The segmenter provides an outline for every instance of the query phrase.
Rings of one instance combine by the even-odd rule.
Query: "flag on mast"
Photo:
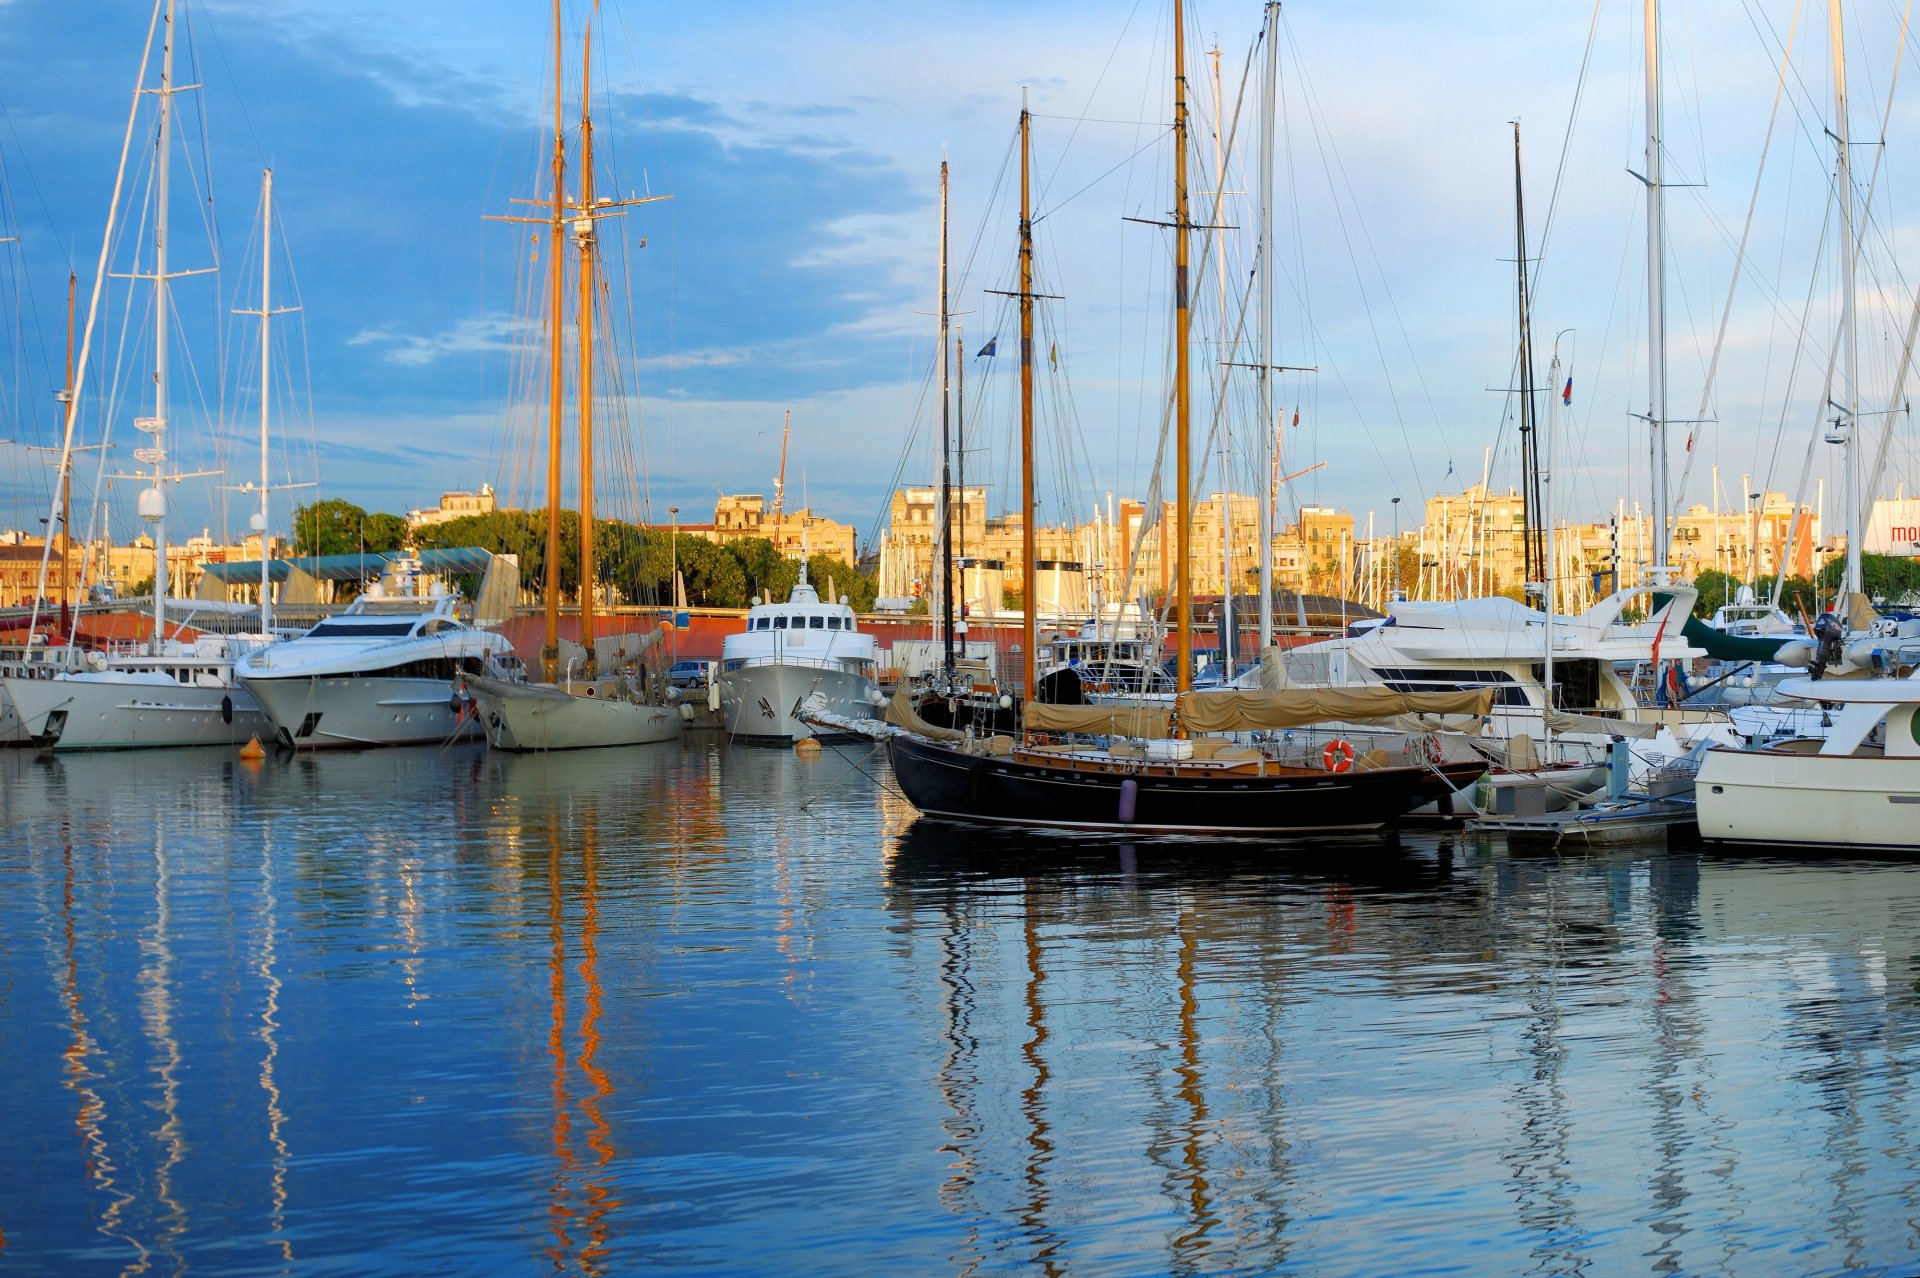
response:
[[[997,334],[977,352],[976,358],[989,358],[996,356],[997,344]]]

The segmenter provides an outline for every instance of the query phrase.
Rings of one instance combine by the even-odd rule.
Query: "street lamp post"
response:
[[[1398,509],[1401,499],[1398,495],[1391,498],[1393,510],[1394,529],[1392,546],[1393,561],[1393,576],[1392,597],[1398,599],[1401,590],[1400,571],[1399,522]]]
[[[670,633],[672,637],[672,650],[671,654],[677,664],[678,640],[678,590],[677,551],[677,506],[670,506],[670,576],[668,584],[669,612],[673,627]]]

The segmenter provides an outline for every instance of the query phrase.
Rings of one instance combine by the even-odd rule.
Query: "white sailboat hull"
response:
[[[835,716],[853,719],[876,718],[879,698],[874,681],[860,673],[828,667],[765,663],[722,672],[718,681],[725,727],[735,738],[784,744],[805,738],[827,736],[796,716],[801,705],[816,693],[825,700],[825,709]]]
[[[353,675],[248,679],[245,684],[267,714],[280,740],[296,749],[345,748],[440,743],[477,736],[481,726],[445,679]]]
[[[1715,750],[1706,753],[1696,784],[1699,830],[1705,839],[1731,843],[1905,852],[1920,855],[1920,758],[1828,756],[1766,751]]]
[[[550,684],[520,683],[477,677],[464,681],[478,708],[478,716],[491,747],[512,751],[537,751],[642,745],[676,741],[684,728],[684,717],[677,707],[655,705],[601,695],[585,696]]]
[[[272,736],[273,726],[253,696],[240,687],[187,685],[162,677],[100,672],[60,676],[52,679],[0,678],[0,693],[10,705],[24,738],[60,751],[241,745],[254,736]]]

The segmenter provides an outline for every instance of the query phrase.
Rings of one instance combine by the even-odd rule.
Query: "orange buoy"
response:
[[[259,760],[264,758],[265,752],[257,736],[253,736],[239,751],[239,758],[247,760]]]

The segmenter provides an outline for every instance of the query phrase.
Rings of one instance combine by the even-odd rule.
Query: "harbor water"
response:
[[[1920,870],[1901,862],[1772,860],[1650,848],[1529,856],[1440,831],[1318,845],[1121,843],[917,823],[866,746],[805,758],[706,740],[675,746],[509,758],[470,746],[241,760],[217,750],[74,757],[0,753],[0,1274],[1421,1274],[1911,1274],[1920,1264]]]

